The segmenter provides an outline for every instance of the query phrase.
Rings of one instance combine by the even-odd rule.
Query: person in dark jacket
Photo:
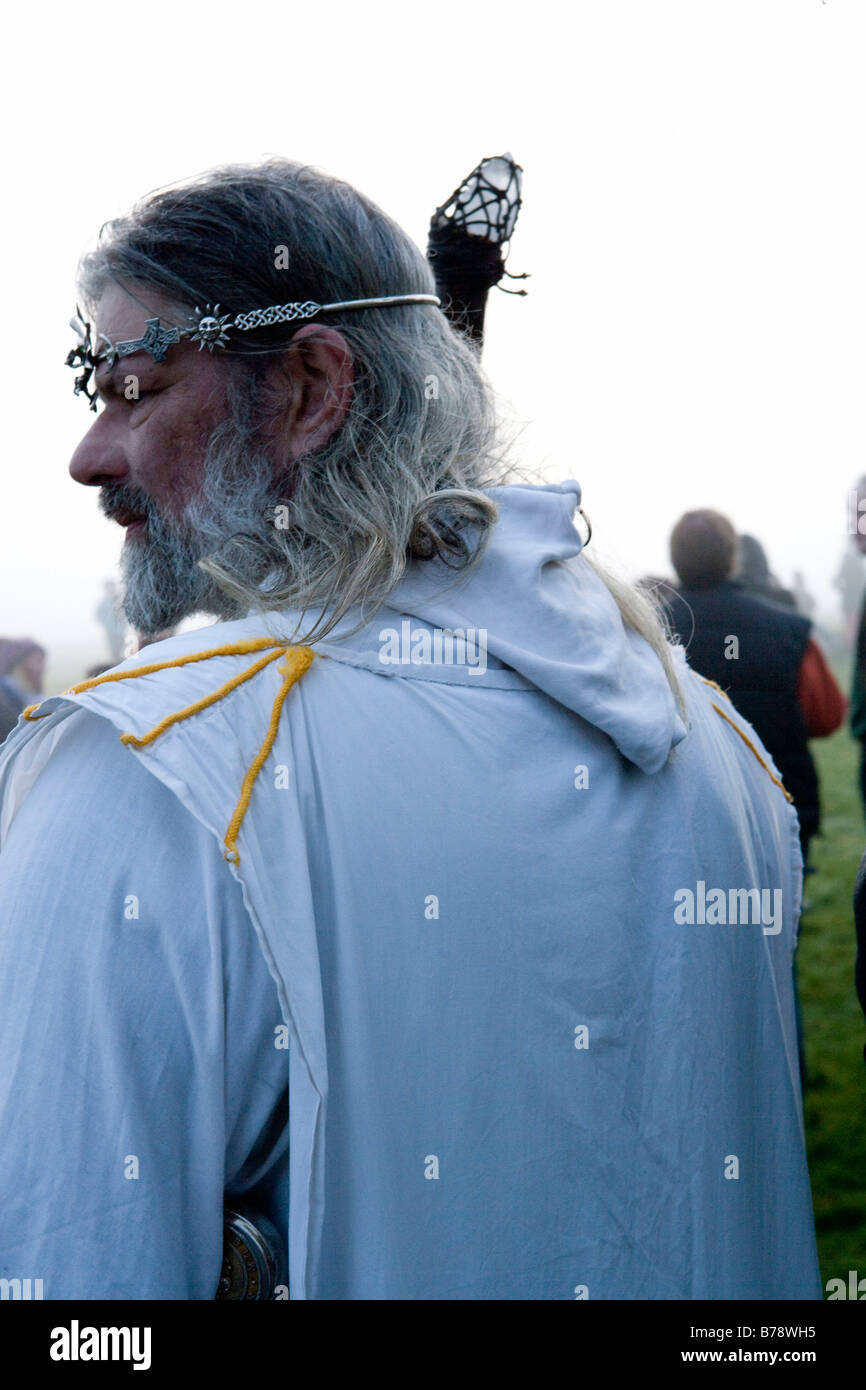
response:
[[[668,593],[664,602],[671,631],[685,645],[689,665],[703,676],[716,682],[727,694],[738,711],[753,725],[778,769],[798,812],[804,866],[810,841],[818,829],[820,816],[818,775],[808,747],[808,737],[829,734],[842,722],[846,705],[821,652],[811,637],[811,621],[788,606],[780,604],[733,578],[739,558],[738,537],[729,519],[710,509],[686,513],[675,526],[670,539],[671,559],[681,587]],[[795,953],[793,972],[796,1004],[797,1038],[801,1084],[805,1087],[807,1077]]]
[[[738,538],[730,520],[713,510],[687,512],[675,525],[670,542],[672,563],[680,581],[680,589],[663,597],[671,631],[685,646],[689,664],[703,676],[715,681],[728,695],[735,707],[753,726],[772,757],[798,811],[804,862],[820,819],[818,777],[807,738],[832,733],[844,716],[844,700],[811,633],[811,621],[791,608],[752,591],[733,576],[738,561]],[[832,717],[810,721],[816,682],[821,686],[817,703]]]

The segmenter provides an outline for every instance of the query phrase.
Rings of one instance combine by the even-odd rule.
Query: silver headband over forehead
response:
[[[96,410],[97,391],[90,388],[92,376],[99,364],[105,362],[110,369],[118,359],[144,350],[158,363],[165,360],[168,347],[186,340],[199,343],[199,350],[225,349],[230,342],[229,333],[309,319],[323,313],[353,309],[405,304],[429,304],[440,306],[440,298],[429,294],[411,294],[337,302],[323,305],[312,301],[296,302],[243,312],[233,317],[219,314],[220,305],[207,305],[204,313],[197,308],[192,322],[187,328],[161,327],[159,317],[146,320],[144,334],[139,338],[113,344],[102,334],[94,345],[90,325],[77,313],[69,322],[80,338],[66,358],[66,366],[83,369],[74,384],[75,394],[83,393],[90,403],[90,409]]]

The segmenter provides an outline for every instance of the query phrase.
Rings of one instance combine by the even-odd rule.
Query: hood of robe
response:
[[[488,490],[500,513],[481,563],[464,578],[438,561],[412,563],[373,622],[352,635],[349,630],[358,617],[349,614],[315,649],[338,656],[350,649],[358,662],[386,674],[445,677],[441,661],[425,662],[419,631],[466,632],[467,663],[451,665],[452,679],[479,685],[505,667],[608,735],[625,758],[647,773],[658,772],[686,731],[663,667],[647,641],[625,626],[612,593],[589,565],[577,562],[584,543],[573,521],[582,493],[577,481],[546,485],[512,485]],[[415,621],[401,624],[397,614]]]

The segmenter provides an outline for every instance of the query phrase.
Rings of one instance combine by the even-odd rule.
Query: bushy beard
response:
[[[230,417],[216,428],[209,439],[202,467],[203,479],[200,496],[187,505],[179,521],[164,518],[146,491],[123,484],[105,484],[100,491],[100,507],[109,519],[122,520],[135,514],[147,522],[144,533],[124,544],[120,564],[123,586],[122,607],[129,623],[138,634],[152,635],[173,627],[183,619],[199,611],[225,620],[244,615],[245,607],[228,595],[198,563],[210,557],[229,570],[242,572],[254,585],[267,575],[268,532],[273,525],[273,510],[281,491],[280,481],[274,481],[272,464],[239,421]]]

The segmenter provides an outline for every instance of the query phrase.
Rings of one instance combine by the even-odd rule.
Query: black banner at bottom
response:
[[[146,1302],[4,1302],[0,1308],[0,1335],[7,1367],[48,1372],[49,1376],[93,1376],[110,1367],[112,1374],[171,1375],[196,1372],[221,1378],[240,1374],[254,1379],[299,1368],[298,1358],[324,1351],[330,1362],[342,1349],[356,1371],[411,1373],[406,1350],[420,1354],[426,1379],[439,1362],[445,1372],[465,1371],[470,1358],[488,1373],[500,1359],[514,1373],[516,1350],[532,1354],[538,1372],[555,1351],[611,1372],[687,1370],[702,1366],[803,1366],[831,1373],[856,1360],[863,1343],[864,1315],[837,1302],[575,1302],[564,1307],[553,1304],[467,1303],[385,1305],[377,1315],[374,1303],[322,1307],[320,1303],[260,1303],[234,1308],[224,1303]],[[459,1362],[447,1333],[461,1333]]]

